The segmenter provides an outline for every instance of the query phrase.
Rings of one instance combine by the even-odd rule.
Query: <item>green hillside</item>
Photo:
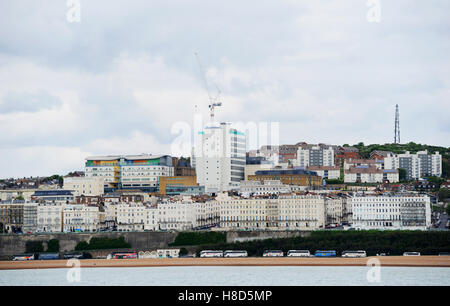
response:
[[[427,144],[417,144],[413,142],[410,142],[406,144],[374,144],[366,145],[362,142],[352,146],[358,148],[359,152],[363,158],[369,158],[371,152],[375,150],[390,151],[397,154],[404,153],[408,151],[412,153],[416,153],[419,151],[428,150],[429,153],[439,152],[442,156],[442,162],[443,178],[450,178],[450,148],[446,147],[426,145]]]

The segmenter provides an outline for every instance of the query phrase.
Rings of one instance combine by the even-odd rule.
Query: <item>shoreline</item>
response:
[[[450,267],[450,256],[371,256],[364,258],[343,258],[339,257],[329,258],[313,258],[277,257],[267,258],[257,257],[235,258],[197,258],[143,259],[88,259],[80,260],[81,268],[142,267],[169,267],[192,266],[367,266],[367,260],[377,258],[380,262],[381,266],[400,267]],[[0,270],[46,269],[59,268],[71,268],[71,265],[67,266],[68,260],[38,260],[34,261],[0,261]]]

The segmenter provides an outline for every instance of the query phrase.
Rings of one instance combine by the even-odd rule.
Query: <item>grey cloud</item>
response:
[[[42,145],[82,147],[95,140],[129,137],[134,130],[151,135],[161,144],[171,143],[170,127],[181,112],[169,98],[170,108],[165,109],[164,100],[166,93],[195,92],[203,93],[203,101],[191,96],[180,97],[179,105],[203,105],[206,110],[207,99],[193,54],[197,50],[206,70],[217,70],[216,82],[227,99],[216,115],[225,121],[279,121],[282,133],[280,141],[285,143],[298,141],[344,143],[391,142],[395,103],[400,103],[402,140],[449,146],[449,124],[444,114],[449,113],[450,59],[449,20],[450,1],[427,1],[382,1],[382,21],[378,25],[366,21],[366,1],[357,0],[339,1],[236,1],[174,0],[168,1],[126,0],[108,1],[81,0],[81,23],[68,23],[65,19],[67,10],[66,1],[40,0],[0,1],[0,70],[13,61],[26,61],[47,69],[49,81],[45,93],[37,93],[26,86],[20,87],[20,78],[28,73],[27,69],[15,72],[17,87],[12,91],[0,81],[1,113],[33,112],[58,107],[57,92],[74,91],[79,100],[75,103],[64,101],[76,115],[76,128],[54,129],[43,133],[5,135],[2,143],[17,147]],[[161,65],[150,65],[144,69],[135,66],[118,69],[116,65],[119,58],[124,55],[129,58],[161,59]],[[145,89],[154,93],[144,106],[137,102],[134,94]],[[193,114],[185,113],[186,121],[191,120]],[[55,79],[62,75],[65,82]]]
[[[116,56],[123,52],[135,53],[148,52],[154,55],[161,55],[169,59],[169,63],[191,69],[192,53],[196,50],[204,50],[205,62],[217,63],[224,54],[243,65],[256,64],[268,55],[276,52],[275,48],[283,46],[282,40],[295,34],[291,23],[297,15],[296,10],[291,10],[288,4],[281,2],[271,6],[272,1],[258,1],[257,5],[243,5],[239,0],[225,3],[210,1],[120,1],[81,1],[81,23],[70,23],[66,21],[66,7],[64,1],[55,2],[39,1],[1,2],[0,9],[9,13],[2,17],[0,32],[2,38],[0,42],[0,52],[31,57],[40,62],[57,67],[62,66],[91,71],[104,71],[108,69]],[[252,49],[256,44],[261,46],[257,49]]]

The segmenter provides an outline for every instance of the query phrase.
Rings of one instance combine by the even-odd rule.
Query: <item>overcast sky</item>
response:
[[[60,174],[83,169],[85,156],[100,154],[170,153],[175,135],[170,133],[173,124],[182,120],[192,125],[195,104],[206,119],[208,112],[208,99],[194,54],[198,51],[213,93],[216,85],[222,90],[223,106],[217,110],[217,118],[224,121],[260,122],[280,122],[280,143],[319,142],[334,144],[385,143],[393,141],[395,103],[400,106],[401,143],[410,141],[445,146],[450,146],[450,1],[423,1],[381,0],[381,22],[367,22],[367,0],[260,0],[256,1],[168,0],[81,0],[81,22],[68,22],[66,0],[0,0],[0,178]]]

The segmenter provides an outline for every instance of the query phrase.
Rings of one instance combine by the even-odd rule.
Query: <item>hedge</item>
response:
[[[44,251],[43,242],[44,241],[27,241],[25,247],[26,249],[26,253],[35,253],[42,252]]]
[[[47,246],[47,252],[58,253],[60,249],[59,240],[55,239],[52,239],[48,241]]]
[[[104,238],[92,237],[89,243],[85,241],[79,242],[75,248],[76,251],[92,250],[111,249],[129,248],[131,247],[130,243],[126,242],[124,238],[125,237],[113,238],[108,238],[106,237]]]
[[[205,249],[230,250],[247,250],[249,256],[261,256],[265,250],[281,250],[285,252],[292,249],[302,249],[309,250],[312,254],[317,250],[335,250],[339,255],[342,251],[349,250],[365,250],[368,256],[372,256],[380,253],[385,253],[391,255],[401,255],[407,251],[417,251],[424,255],[436,255],[441,252],[450,252],[450,231],[358,231],[332,231],[318,231],[312,232],[310,237],[302,237],[271,239],[243,242],[207,244],[201,246],[196,249],[197,253]]]
[[[222,232],[180,232],[176,237],[175,241],[168,246],[179,246],[198,245],[209,244],[226,243],[226,233]]]

